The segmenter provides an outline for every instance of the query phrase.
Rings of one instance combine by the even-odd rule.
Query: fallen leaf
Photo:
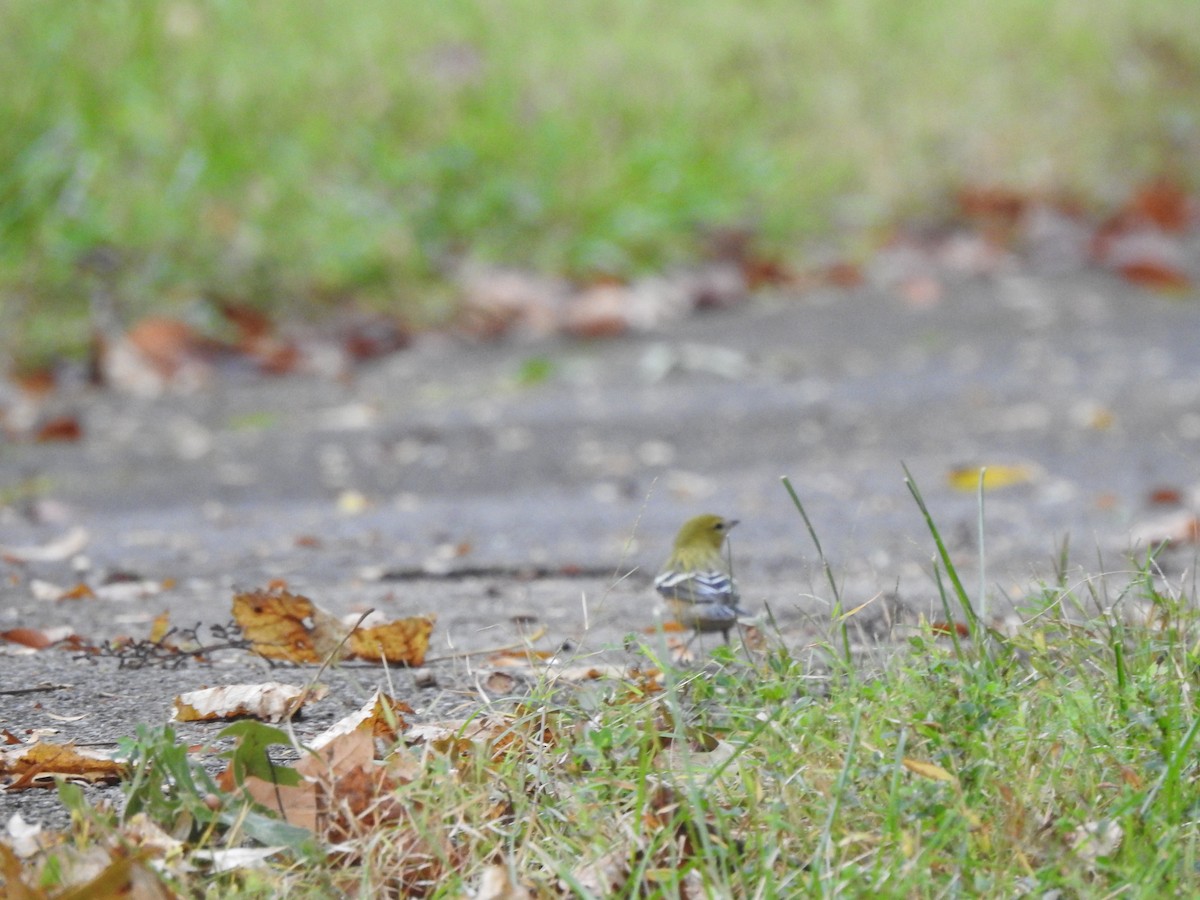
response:
[[[417,616],[393,621],[382,625],[358,629],[351,634],[348,643],[352,654],[362,660],[414,667],[423,665],[435,619],[431,616]]]
[[[112,581],[94,588],[94,596],[98,599],[116,602],[132,602],[161,594],[167,587],[168,583],[142,579]]]
[[[72,600],[95,599],[96,595],[90,587],[85,583],[81,582],[71,588],[67,589],[59,596],[58,600]]]
[[[252,869],[265,868],[265,864],[273,857],[287,852],[287,847],[235,847],[233,848],[205,849],[193,850],[189,855],[189,859],[207,863],[207,870],[214,874],[243,869]]]
[[[1117,267],[1118,272],[1128,281],[1141,287],[1168,293],[1185,292],[1192,288],[1192,278],[1184,271],[1164,261],[1148,259],[1141,259],[1123,263]]]
[[[402,321],[395,317],[380,314],[372,316],[361,315],[342,325],[339,330],[342,345],[349,356],[357,362],[363,362],[393,353],[406,347],[412,342],[412,332]]]
[[[17,563],[32,562],[56,562],[66,560],[79,553],[86,547],[90,539],[89,531],[77,525],[58,538],[44,545],[32,546],[12,546],[0,545],[0,556],[8,561]]]
[[[927,762],[906,757],[901,761],[904,767],[915,774],[931,780],[957,784],[958,780],[955,776],[940,766]]]
[[[149,632],[148,639],[151,643],[160,644],[170,630],[170,617],[168,611],[164,611],[157,616],[153,621]]]
[[[956,635],[960,637],[970,637],[970,631],[966,623],[939,621],[935,621],[930,624],[930,629],[934,635],[938,635],[947,636]]]
[[[985,469],[983,476],[983,486],[986,491],[1029,482],[1034,478],[1036,471],[1031,465],[993,465],[985,467],[961,467],[953,469],[948,473],[947,479],[949,484],[953,489],[966,492],[975,492],[979,489],[981,469]]]
[[[590,339],[615,337],[626,333],[632,326],[630,318],[631,292],[626,286],[615,285],[593,287],[572,298],[563,316],[562,331],[571,336]]]
[[[401,713],[413,714],[413,710],[407,703],[397,700],[377,690],[362,708],[340,720],[309,743],[311,749],[320,750],[339,738],[354,731],[367,731],[374,737],[393,742],[408,726]]]
[[[498,671],[494,671],[484,680],[483,685],[484,689],[493,694],[507,695],[513,693],[518,683],[517,679],[507,673]]]
[[[489,664],[496,667],[528,668],[531,664],[542,663],[556,656],[558,651],[544,650],[537,650],[530,648],[502,650],[492,654],[488,658]]]
[[[1160,178],[1139,187],[1133,194],[1126,206],[1125,212],[1148,221],[1167,232],[1181,232],[1186,230],[1190,219],[1191,205],[1188,196],[1179,184],[1164,178]]]
[[[846,288],[858,287],[865,282],[865,276],[861,268],[856,264],[842,261],[827,265],[821,272],[821,280],[825,283],[835,287]]]
[[[183,321],[166,317],[146,317],[134,324],[127,333],[126,339],[161,375],[170,376],[174,374],[197,352],[204,342],[192,327]]]
[[[1188,510],[1183,510],[1145,523],[1132,529],[1131,538],[1132,543],[1137,546],[1151,547],[1164,543],[1171,545],[1194,544],[1200,543],[1200,517]]]
[[[41,424],[33,438],[37,443],[76,442],[83,437],[83,429],[77,417],[68,415],[63,415],[49,419]]]
[[[1183,501],[1183,494],[1179,489],[1170,487],[1163,486],[1152,489],[1148,497],[1148,502],[1153,505],[1180,505]]]
[[[5,827],[4,840],[0,844],[7,844],[15,855],[22,859],[29,859],[58,842],[51,834],[44,832],[40,823],[30,823],[25,821],[20,812],[13,812]]]
[[[54,642],[42,631],[29,628],[15,628],[0,632],[0,639],[14,643],[37,650],[44,649]]]
[[[969,186],[961,189],[957,198],[960,210],[964,217],[987,224],[992,223],[1005,227],[1010,227],[1016,223],[1024,212],[1030,201],[1029,195],[1007,187],[991,186],[976,187]]]
[[[279,722],[289,717],[305,703],[320,698],[325,693],[278,682],[268,682],[260,684],[239,684],[201,689],[181,694],[175,698],[172,719],[183,722],[204,721],[250,717],[269,722]]]
[[[73,782],[115,784],[125,776],[125,766],[100,753],[76,748],[73,743],[59,744],[40,741],[33,744],[0,752],[0,777],[7,780],[6,791],[24,790],[32,787],[55,788],[57,776]]]
[[[1105,820],[1082,823],[1067,836],[1067,843],[1080,858],[1090,863],[1102,857],[1110,856],[1119,849],[1124,837],[1124,831],[1121,825],[1114,821]]]
[[[533,896],[531,892],[513,878],[509,867],[504,865],[492,864],[486,866],[480,879],[479,886],[473,896],[478,900],[532,900]]]
[[[345,649],[338,649],[348,630],[335,617],[321,609],[307,597],[278,588],[236,594],[233,600],[232,613],[247,640],[251,641],[253,651],[266,658],[302,663],[320,663],[335,653],[344,657]]]
[[[90,712],[70,715],[57,714],[48,710],[43,710],[43,714],[55,721],[67,723],[79,721],[88,718],[91,714]]]
[[[156,858],[160,859],[169,855],[182,853],[185,848],[184,842],[173,837],[167,833],[144,812],[139,812],[132,816],[121,828],[121,837],[144,851],[149,851]]]

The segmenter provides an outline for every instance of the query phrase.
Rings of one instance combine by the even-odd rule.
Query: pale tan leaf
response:
[[[269,722],[279,722],[291,715],[305,703],[323,697],[324,691],[311,691],[293,685],[276,682],[257,684],[239,684],[200,689],[182,694],[175,698],[172,719],[183,722],[202,721],[250,717]]]
[[[377,690],[362,708],[340,720],[310,742],[309,747],[314,750],[320,750],[338,738],[355,731],[362,730],[369,732],[372,736],[392,741],[408,726],[401,713],[413,714],[412,708],[405,702],[396,700]]]
[[[902,762],[905,768],[917,775],[932,780],[955,784],[959,781],[954,775],[937,764],[905,757]]]

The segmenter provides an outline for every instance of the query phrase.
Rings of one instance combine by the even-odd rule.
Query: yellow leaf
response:
[[[957,784],[957,778],[945,769],[935,764],[905,757],[902,762],[905,768],[917,775],[932,780]]]
[[[980,471],[983,470],[983,485],[985,490],[991,490],[1029,482],[1036,475],[1034,467],[1029,465],[995,465],[983,467],[959,467],[950,470],[947,476],[948,483],[953,489],[966,492],[973,492],[979,489]]]
[[[252,644],[253,651],[266,658],[284,660],[297,663],[320,663],[335,652],[348,629],[306,597],[280,589],[266,591],[260,590],[234,595],[232,612],[244,635]]]
[[[161,643],[170,628],[170,621],[169,612],[164,611],[153,620],[148,638],[151,643]]]
[[[361,628],[353,632],[349,639],[350,649],[354,656],[365,661],[378,662],[415,667],[423,664],[434,623],[433,616],[417,616],[397,620],[373,627]]]

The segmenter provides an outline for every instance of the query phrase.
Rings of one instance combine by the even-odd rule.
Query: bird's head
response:
[[[695,517],[684,523],[676,537],[674,547],[678,549],[706,547],[718,551],[725,540],[728,533],[739,521],[735,519],[728,519],[712,514],[704,514]]]

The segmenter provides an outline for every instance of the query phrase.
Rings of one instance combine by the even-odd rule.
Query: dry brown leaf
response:
[[[488,657],[489,664],[499,668],[507,667],[522,668],[528,668],[531,664],[544,662],[556,656],[558,651],[544,650],[535,650],[530,648],[522,649],[508,649],[495,652]]]
[[[310,748],[311,752],[297,763],[296,770],[305,778],[316,779],[341,776],[359,768],[368,767],[374,762],[376,756],[374,734],[366,729],[355,729],[336,735],[324,742],[320,748]]]
[[[65,590],[63,594],[58,598],[61,600],[72,600],[95,599],[97,594],[84,582],[80,582],[73,587]]]
[[[358,629],[351,634],[348,642],[352,654],[358,658],[368,661],[415,667],[422,665],[424,661],[435,620],[433,616],[417,616],[397,620],[381,625]]]
[[[1171,506],[1176,506],[1182,504],[1184,499],[1183,493],[1180,489],[1173,487],[1164,485],[1152,489],[1149,493],[1147,498],[1147,502],[1152,505]]]
[[[490,693],[504,695],[513,693],[518,683],[517,679],[508,673],[496,671],[490,674],[483,682],[484,689]]]
[[[248,776],[243,780],[242,789],[249,798],[277,814],[290,824],[305,828],[315,833],[318,829],[322,806],[318,784],[311,780],[302,780],[298,785],[287,785],[271,783],[255,776]]]
[[[965,638],[970,636],[970,629],[965,623],[940,620],[930,623],[930,630],[934,635],[943,636],[950,636],[954,635]]]
[[[234,596],[232,613],[255,652],[266,658],[301,663],[320,663],[335,654],[345,656],[345,648],[339,649],[348,629],[335,617],[321,609],[308,598],[282,589],[239,593]]]
[[[37,629],[27,628],[15,628],[0,632],[0,639],[36,650],[44,649],[54,643],[44,632]]]
[[[14,900],[45,900],[49,897],[64,898],[87,898],[91,900],[174,900],[178,895],[168,888],[144,861],[119,848],[108,849],[96,843],[84,849],[61,847],[55,852],[53,879],[56,889],[53,894],[27,886],[40,880],[36,868],[26,882],[21,880],[22,872],[8,872],[6,848],[0,849],[6,881],[4,897]]]
[[[1128,281],[1141,287],[1168,293],[1185,292],[1192,288],[1192,279],[1187,273],[1165,261],[1147,258],[1125,262],[1117,267],[1121,275]]]
[[[957,199],[962,216],[980,223],[983,226],[992,225],[1012,227],[1026,210],[1032,198],[1025,193],[1011,188],[994,186],[968,186],[960,189]]]
[[[1164,231],[1179,232],[1186,230],[1191,217],[1191,201],[1181,185],[1166,178],[1159,178],[1140,187],[1135,191],[1126,206],[1126,211],[1129,215],[1149,221]]]
[[[41,424],[34,436],[35,443],[77,442],[83,438],[83,428],[78,418],[71,415],[61,415],[49,419]]]
[[[183,853],[186,844],[167,833],[144,812],[139,812],[131,817],[121,828],[121,837],[141,849],[160,859],[169,855]]]
[[[335,843],[403,818],[407,812],[394,793],[400,782],[395,779],[392,769],[375,765],[375,742],[373,734],[367,729],[357,729],[338,736],[300,761],[295,768],[305,780],[293,787],[271,784],[252,777],[245,780],[244,789],[257,801],[279,813],[286,821],[309,829]]]
[[[377,690],[374,694],[360,710],[345,717],[312,740],[309,745],[312,750],[320,750],[346,734],[360,730],[369,732],[373,737],[393,742],[408,726],[401,713],[413,714],[413,709],[406,703],[393,698]]]
[[[39,741],[33,744],[0,752],[0,779],[4,779],[6,791],[24,790],[33,787],[52,788],[56,787],[56,776],[72,782],[115,784],[125,775],[125,766],[102,754],[77,748],[73,743],[57,744]]]
[[[324,689],[312,690],[277,682],[267,682],[260,684],[239,684],[200,689],[182,694],[175,698],[172,718],[176,721],[187,722],[251,717],[269,722],[279,722],[289,717],[305,703],[324,696]]]
[[[503,865],[494,864],[486,866],[480,879],[479,886],[474,895],[477,900],[532,900],[533,896],[531,892],[517,881],[513,880],[509,867]]]

